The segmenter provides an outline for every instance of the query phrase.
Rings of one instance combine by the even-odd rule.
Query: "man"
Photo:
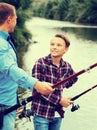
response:
[[[69,40],[65,36],[61,34],[57,34],[51,39],[50,46],[50,54],[37,60],[32,70],[32,75],[42,81],[46,81],[51,83],[53,84],[57,84],[58,82],[63,80],[73,74],[74,74],[74,71],[69,63],[63,60],[62,57],[68,50],[70,44]],[[44,96],[40,96],[40,98],[35,98],[32,102],[31,110],[35,113],[34,116],[33,121],[35,130],[60,130],[61,122],[62,122],[62,118],[56,110],[56,109],[59,104],[64,107],[67,107],[73,103],[74,102],[69,99],[71,98],[66,98],[62,97],[62,93],[64,88],[68,88],[72,86],[77,80],[77,77],[76,77],[69,81],[67,81],[63,84],[61,84],[55,87],[55,91],[51,94]],[[37,94],[37,92],[35,89],[33,92],[33,95]]]
[[[15,7],[11,5],[6,3],[0,2],[0,130],[14,130],[15,121],[15,117],[16,115],[15,111],[8,114],[9,115],[4,116],[4,121],[2,116],[1,115],[3,112],[4,107],[10,107],[16,104],[17,102],[17,92],[18,86],[22,86],[23,88],[27,88],[31,90],[34,88],[39,92],[43,94],[48,94],[53,92],[55,90],[51,88],[52,84],[44,82],[41,82],[39,81],[35,78],[28,76],[26,72],[17,66],[17,59],[16,54],[14,50],[14,47],[11,41],[10,42],[10,37],[9,33],[14,32],[14,27],[15,29],[17,17]],[[2,126],[3,124],[3,128]]]

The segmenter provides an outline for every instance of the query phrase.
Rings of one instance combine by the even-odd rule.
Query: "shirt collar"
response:
[[[47,59],[49,63],[49,64],[53,64],[52,57],[51,59],[51,54],[49,54],[48,57],[48,59]],[[62,58],[61,58],[60,62],[60,66],[64,66],[64,62]]]
[[[6,41],[9,36],[9,34],[1,30],[0,31],[0,37],[4,38]]]

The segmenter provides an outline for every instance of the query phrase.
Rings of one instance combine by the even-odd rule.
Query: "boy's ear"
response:
[[[69,48],[67,47],[66,46],[64,53],[66,53],[67,52]]]

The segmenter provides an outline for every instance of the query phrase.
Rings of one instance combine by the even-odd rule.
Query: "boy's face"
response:
[[[50,52],[53,57],[60,57],[60,59],[63,55],[63,54],[67,52],[68,48],[66,47],[66,43],[65,42],[62,38],[56,37],[55,37],[51,40],[50,45]]]

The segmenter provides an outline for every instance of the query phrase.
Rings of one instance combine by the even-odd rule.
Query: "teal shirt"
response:
[[[27,88],[32,90],[33,92],[33,88],[35,84],[37,81],[37,79],[29,76],[24,70],[18,67],[16,54],[11,46],[7,40],[7,39],[9,35],[9,34],[2,31],[0,31],[0,104],[4,104],[10,106],[12,106],[16,104],[17,102],[17,92],[18,86],[20,86],[27,89]]]

